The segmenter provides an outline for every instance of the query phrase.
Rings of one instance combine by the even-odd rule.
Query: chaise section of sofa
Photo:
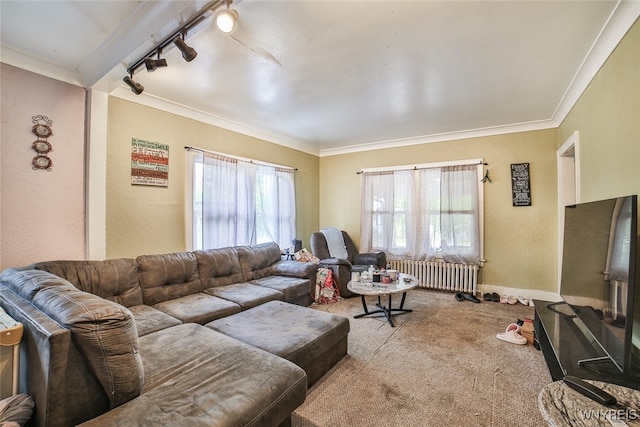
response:
[[[154,426],[159,425],[182,426],[275,426],[288,424],[292,412],[305,400],[307,385],[306,373],[295,364],[197,324],[186,324],[150,334],[140,339],[141,352],[144,356],[145,386],[141,396],[101,416],[86,422],[81,426]]]

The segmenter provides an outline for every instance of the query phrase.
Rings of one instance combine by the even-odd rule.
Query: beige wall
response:
[[[0,269],[28,264],[36,261],[56,259],[81,259],[85,257],[84,186],[84,125],[85,93],[84,89],[4,64],[0,64],[1,109],[0,226]],[[45,115],[52,121],[53,135],[47,139],[54,147],[49,156],[53,162],[53,171],[33,170],[31,164],[36,153],[30,146],[37,138],[32,132],[32,116]]]
[[[322,157],[320,163],[320,197],[324,202],[320,204],[320,227],[335,226],[345,229],[359,244],[360,232],[360,176],[355,173],[364,168],[394,165],[402,165],[466,159],[483,158],[493,183],[484,183],[485,207],[485,257],[487,261],[481,273],[481,281],[489,285],[552,291],[556,291],[556,228],[556,164],[555,151],[556,129],[506,135],[371,151],[362,153]],[[530,163],[532,201],[531,207],[512,207],[510,163]]]
[[[318,157],[179,116],[129,102],[118,98],[110,97],[109,102],[107,165],[107,198],[106,233],[107,257],[132,257],[142,254],[173,252],[185,250],[184,218],[185,156],[185,145],[297,168],[296,176],[297,218],[298,237],[307,245],[309,234],[318,227]],[[131,165],[131,138],[147,140],[169,145],[169,188],[131,185],[130,169]]]
[[[561,145],[574,131],[579,130],[580,159],[580,201],[584,202],[631,194],[640,194],[640,20],[635,23],[588,87],[559,128],[557,146]]]

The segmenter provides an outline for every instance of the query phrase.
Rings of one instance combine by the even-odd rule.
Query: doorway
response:
[[[564,233],[564,207],[579,203],[580,195],[579,141],[579,131],[574,131],[571,136],[567,139],[557,151],[558,201],[558,262],[557,285],[558,292],[560,292],[560,286],[562,267],[563,239]]]

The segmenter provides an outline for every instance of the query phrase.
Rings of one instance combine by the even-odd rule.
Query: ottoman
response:
[[[309,388],[337,363],[347,352],[347,341],[350,324],[347,318],[280,301],[271,301],[241,312],[210,322],[204,326],[291,361],[306,371]]]

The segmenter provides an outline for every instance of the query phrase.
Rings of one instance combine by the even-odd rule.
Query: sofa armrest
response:
[[[377,266],[380,268],[386,268],[386,252],[373,252],[371,253],[364,253],[355,255],[353,261],[353,265],[372,265]]]
[[[272,274],[290,277],[305,278],[313,278],[315,281],[315,276],[318,266],[317,264],[310,262],[303,262],[287,260],[283,260],[275,263],[272,267]]]
[[[352,264],[349,260],[345,259],[331,258],[328,258],[320,260],[319,264],[322,266],[340,266],[340,265],[348,267],[350,269],[352,265]]]
[[[54,427],[75,425],[99,415],[109,410],[109,400],[102,386],[92,372],[83,354],[75,344],[70,330],[65,328],[0,282],[0,304],[10,316],[24,325],[24,331],[20,348],[21,357],[20,392],[29,394],[33,399],[36,408],[28,425],[36,427],[49,426]]]

